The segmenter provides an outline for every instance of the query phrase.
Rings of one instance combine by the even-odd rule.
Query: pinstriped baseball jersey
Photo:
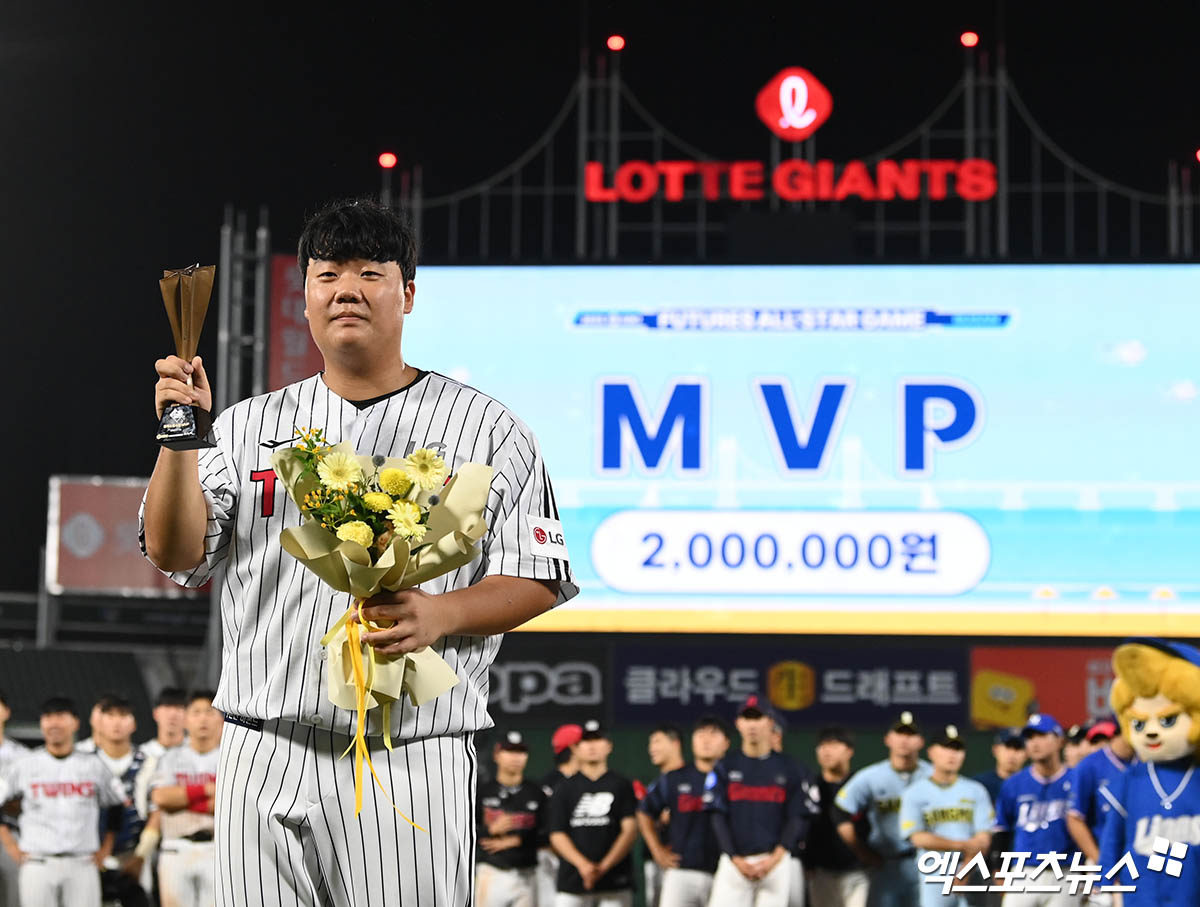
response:
[[[409,386],[360,408],[331,391],[319,375],[231,406],[216,419],[212,437],[217,446],[199,454],[199,474],[209,510],[205,561],[191,572],[167,573],[176,583],[201,586],[220,566],[224,662],[214,706],[224,712],[260,719],[280,719],[353,733],[355,714],[329,704],[321,635],[351,604],[351,596],[332,590],[280,548],[280,530],[301,524],[301,514],[276,478],[269,461],[274,446],[291,444],[296,426],[320,428],[330,443],[349,442],[358,454],[401,457],[420,447],[436,449],[452,472],[467,461],[491,465],[495,472],[485,515],[488,526],[480,559],[420,586],[434,595],[466,587],[492,574],[561,581],[560,603],[578,593],[568,562],[548,539],[542,520],[558,521],[557,507],[537,441],[529,428],[496,400],[437,373],[423,372]],[[460,678],[459,685],[418,709],[403,699],[392,711],[392,736],[403,739],[469,732],[492,726],[487,714],[488,672],[502,637],[451,636],[434,646]],[[378,710],[372,711],[368,733],[380,734]]]
[[[220,753],[218,746],[203,754],[186,744],[168,750],[157,764],[149,786],[150,790],[167,786],[177,786],[202,785],[216,782]],[[161,831],[164,839],[180,838],[200,832],[214,830],[214,818],[212,814],[192,811],[187,809],[170,812],[162,808]]]
[[[43,747],[8,766],[0,776],[0,803],[18,795],[23,803],[19,820],[21,849],[33,855],[94,853],[100,847],[100,809],[123,804],[125,795],[121,786],[96,755],[74,752],[62,758],[53,756]]]

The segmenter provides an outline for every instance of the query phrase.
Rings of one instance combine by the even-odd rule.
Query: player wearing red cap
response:
[[[584,732],[580,724],[565,724],[558,727],[552,736],[551,747],[554,754],[555,767],[539,782],[548,801],[560,784],[579,770],[579,764],[575,747]],[[542,845],[538,852],[538,862],[536,870],[537,903],[542,907],[553,904],[555,898],[559,858],[550,846],[545,822],[548,818],[548,810],[543,810]]]

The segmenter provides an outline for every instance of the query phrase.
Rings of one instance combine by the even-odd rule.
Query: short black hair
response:
[[[189,706],[197,700],[206,700],[211,704],[216,695],[214,691],[207,689],[194,689],[187,695],[187,705]]]
[[[712,713],[707,713],[698,717],[693,726],[693,731],[708,728],[713,728],[719,731],[728,739],[732,739],[731,730],[727,722],[719,716]]]
[[[119,712],[132,714],[132,706],[128,699],[116,693],[107,692],[100,695],[94,706],[100,711],[105,713],[112,712]]]
[[[665,735],[670,739],[676,742],[682,742],[682,730],[677,724],[671,723],[664,723],[658,725],[652,730],[651,735],[658,733]]]
[[[43,716],[51,714],[64,713],[69,713],[78,718],[76,706],[74,701],[68,697],[64,696],[51,696],[42,702],[39,714]]]
[[[185,707],[188,705],[189,701],[187,693],[184,689],[176,687],[164,687],[159,693],[155,701],[155,708],[162,706]]]
[[[369,198],[337,200],[327,203],[307,220],[298,243],[298,268],[303,279],[310,259],[340,262],[358,259],[380,262],[396,261],[405,282],[414,279],[417,262],[417,247],[415,235],[407,219],[397,211]]]
[[[7,693],[2,689],[0,689],[0,703],[1,703],[9,707],[10,703]]]
[[[573,755],[572,747],[568,746],[556,753],[555,752],[554,759],[555,765],[562,765],[571,759]]]

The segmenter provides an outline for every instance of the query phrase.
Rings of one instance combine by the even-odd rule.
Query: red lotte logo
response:
[[[539,527],[535,527],[533,530],[533,534],[535,541],[539,544],[546,544],[548,537],[545,531]]]
[[[787,141],[798,142],[808,138],[827,120],[832,110],[832,98],[826,87],[807,70],[799,67],[789,67],[779,72],[756,96],[756,110],[761,120],[778,137]]]

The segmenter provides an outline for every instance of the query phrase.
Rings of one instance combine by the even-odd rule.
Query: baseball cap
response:
[[[1154,638],[1131,638],[1124,641],[1122,645],[1136,644],[1154,648],[1174,657],[1182,659],[1200,668],[1200,649],[1190,645]]]
[[[505,733],[497,745],[500,749],[515,752],[528,752],[528,747],[519,731],[511,730]]]
[[[935,738],[930,745],[936,745],[952,749],[962,750],[966,749],[965,741],[963,741],[956,726],[954,725],[947,725]]]
[[[921,731],[916,723],[912,712],[907,710],[902,712],[898,719],[890,726],[889,731],[903,734],[920,735]]]
[[[855,739],[853,733],[844,727],[838,726],[831,726],[820,729],[818,732],[816,741],[817,745],[828,742],[840,742],[851,748],[855,747]]]
[[[594,719],[588,719],[582,726],[581,740],[607,739],[607,735],[598,720]]]
[[[1063,737],[1063,730],[1060,724],[1050,715],[1036,713],[1030,715],[1025,726],[1022,730],[1022,737],[1026,738],[1032,734],[1054,734]]]
[[[580,741],[583,730],[579,724],[566,724],[557,728],[552,736],[551,745],[553,752],[557,754]]]
[[[1005,728],[998,732],[994,738],[994,744],[1005,746],[1016,749],[1023,749],[1024,743],[1021,728]]]
[[[1117,735],[1117,725],[1112,720],[1103,720],[1098,722],[1087,730],[1086,739],[1090,742],[1095,742],[1098,738],[1111,739]]]
[[[738,717],[757,718],[770,715],[771,713],[767,704],[763,702],[758,694],[752,694],[746,698],[737,714]]]
[[[1065,734],[1066,739],[1072,743],[1078,743],[1083,742],[1086,738],[1086,731],[1084,727],[1075,723],[1069,727]]]

